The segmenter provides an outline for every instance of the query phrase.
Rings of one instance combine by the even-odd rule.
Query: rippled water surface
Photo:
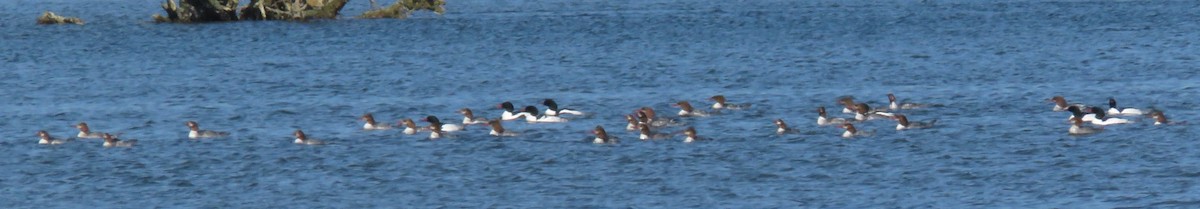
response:
[[[407,20],[361,20],[350,18],[366,9],[366,1],[352,1],[339,20],[303,22],[252,22],[174,25],[150,23],[150,14],[161,13],[157,0],[0,0],[0,135],[0,208],[248,207],[252,208],[335,207],[670,208],[861,208],[865,207],[942,208],[1020,208],[1199,207],[1200,146],[1191,125],[1153,126],[1148,118],[1131,117],[1137,124],[1109,126],[1100,135],[1068,137],[1065,112],[1051,112],[1046,99],[1059,94],[1074,102],[1102,106],[1112,96],[1124,106],[1161,109],[1175,121],[1197,121],[1197,63],[1200,5],[1192,1],[1068,2],[1014,1],[670,1],[449,1],[446,15],[419,14]],[[459,122],[456,110],[467,106],[483,117],[498,117],[497,103],[510,100],[520,106],[538,104],[544,97],[592,113],[563,124],[504,123],[523,135],[509,138],[490,137],[481,125],[439,140],[392,131],[364,132],[356,117],[367,112],[386,122],[432,115]],[[938,128],[898,132],[893,121],[870,121],[857,125],[875,135],[844,141],[840,129],[814,125],[817,106],[835,107],[834,98],[848,94],[876,106],[884,106],[887,92],[912,101],[945,106],[905,112],[914,120],[938,119]],[[652,106],[665,116],[677,111],[668,104],[684,99],[704,108],[714,94],[725,94],[733,103],[754,103],[752,108],[708,117],[678,119],[711,140],[684,145],[681,137],[644,143],[625,130],[622,115],[642,106]],[[37,146],[35,132],[44,129],[57,136],[71,136],[78,121],[140,142],[130,149],[103,149],[96,140],[78,140],[59,146]],[[44,9],[88,20],[85,26],[38,26],[33,21]],[[196,141],[186,139],[185,120],[197,120],[203,128],[234,132],[231,138]],[[585,141],[596,124],[623,140],[619,145],[595,145]],[[296,128],[331,143],[325,146],[301,146],[290,143]],[[782,117],[799,131],[796,135],[774,135],[770,121]]]

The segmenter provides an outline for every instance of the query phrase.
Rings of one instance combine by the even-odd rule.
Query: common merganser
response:
[[[314,139],[310,139],[306,137],[305,133],[298,129],[294,133],[295,138],[294,142],[295,144],[314,145],[319,145],[324,144],[322,141]]]
[[[616,142],[615,138],[613,138],[609,137],[603,127],[599,125],[598,125],[594,128],[593,133],[596,137],[592,140],[594,144],[615,144]]]
[[[432,130],[435,126],[439,130],[445,132],[452,132],[464,130],[464,126],[460,125],[452,124],[445,124],[441,122],[436,116],[430,115],[423,120],[430,123],[430,127]]]
[[[417,126],[413,120],[409,118],[405,118],[400,122],[405,128],[402,133],[410,135],[416,134],[419,131],[425,131],[429,129],[425,128],[422,128]]]
[[[193,121],[186,121],[186,126],[190,129],[188,136],[190,139],[207,138],[211,138],[224,137],[230,134],[227,132],[223,132],[208,130],[201,130],[199,127],[197,122]]]
[[[439,125],[432,125],[429,127],[431,133],[429,137],[431,139],[436,139],[441,138],[444,133],[442,129],[442,127],[439,123]]]
[[[1152,111],[1150,115],[1155,121],[1154,125],[1171,125],[1186,124],[1186,121],[1168,121],[1167,117],[1165,115],[1162,111]]]
[[[910,122],[905,115],[901,114],[895,114],[894,118],[897,120],[898,124],[896,127],[896,130],[915,129],[929,128],[934,126],[937,121],[936,119],[928,122],[922,122],[916,121]]]
[[[1110,107],[1107,112],[1108,114],[1113,115],[1141,115],[1145,114],[1141,110],[1134,108],[1122,108],[1124,109],[1117,108],[1117,104],[1114,98],[1109,98],[1108,102]]]
[[[39,137],[39,144],[45,144],[56,145],[65,143],[65,139],[59,139],[51,137],[47,132],[43,130],[38,130],[37,134]]]
[[[1088,127],[1082,126],[1083,122],[1081,118],[1073,118],[1069,120],[1071,120],[1072,124],[1068,131],[1069,135],[1076,135],[1076,136],[1093,134],[1101,131],[1103,129],[1099,129]]]
[[[1055,96],[1048,100],[1049,101],[1055,104],[1053,111],[1057,112],[1061,111],[1068,110],[1069,107],[1074,106],[1078,108],[1083,108],[1087,106],[1080,104],[1068,104],[1064,97],[1060,96]]]
[[[537,116],[538,111],[536,107],[532,106],[526,106],[525,110],[522,114],[526,118],[527,122],[532,123],[552,123],[567,122],[568,120],[564,118],[558,116],[552,115],[545,115]]]
[[[852,96],[842,96],[837,99],[837,102],[844,107],[842,111],[842,113],[854,114],[857,113],[857,103],[854,102]]]
[[[859,121],[874,120],[874,119],[887,118],[893,117],[894,115],[893,113],[883,112],[872,111],[868,105],[864,103],[860,103],[856,105],[856,114],[855,119]]]
[[[819,106],[817,110],[818,114],[817,123],[820,126],[830,125],[837,124],[842,124],[847,122],[846,119],[842,118],[827,118],[827,114],[825,109],[823,106]]]
[[[363,130],[387,130],[392,128],[390,125],[381,123],[377,123],[372,114],[370,113],[366,113],[360,117],[360,120],[366,121],[365,122],[363,126]]]
[[[550,116],[559,116],[560,114],[583,115],[583,112],[566,108],[562,108],[560,109],[555,101],[551,99],[546,99],[543,101],[543,105],[547,106],[547,110],[545,111],[545,115]]]
[[[124,141],[120,140],[111,134],[105,133],[103,137],[105,141],[103,144],[103,147],[130,147],[134,145],[137,141],[138,140],[128,140]]]
[[[689,126],[682,132],[685,136],[684,143],[691,143],[695,141],[700,139],[697,135],[696,131],[693,126]]]
[[[1106,126],[1107,125],[1120,124],[1131,123],[1132,121],[1126,119],[1118,118],[1107,118],[1104,112],[1101,108],[1097,107],[1092,107],[1092,112],[1094,112],[1095,120],[1089,121],[1096,125]]]
[[[1076,118],[1080,118],[1081,120],[1085,122],[1089,122],[1093,121],[1097,118],[1095,113],[1087,114],[1086,114],[1077,106],[1069,106],[1065,109],[1073,114],[1068,118],[1068,120]],[[1089,109],[1090,112],[1093,109]]]
[[[638,127],[637,127],[640,123],[635,117],[633,114],[629,114],[625,115],[627,122],[626,130],[630,131],[637,130],[638,130]]]
[[[475,117],[472,110],[468,108],[463,108],[458,111],[458,112],[464,116],[463,123],[464,125],[479,124],[485,124],[489,123],[488,119],[481,117]]]
[[[515,108],[511,102],[506,101],[500,104],[499,108],[503,109],[504,111],[501,116],[501,120],[514,120],[519,119],[523,117],[533,117],[533,115],[525,114],[521,114],[525,112],[516,112]]]
[[[646,124],[652,127],[659,127],[676,125],[677,123],[673,119],[665,118],[657,118],[653,117],[654,111],[648,107],[644,107],[638,110],[635,115],[640,124]]]
[[[855,128],[851,123],[843,123],[841,128],[845,129],[845,130],[841,136],[844,138],[852,138],[858,136],[870,136],[872,132],[864,131],[860,131]]]
[[[786,123],[781,119],[776,119],[775,121],[774,119],[774,123],[777,127],[777,129],[776,133],[779,134],[795,133],[796,132],[794,129],[790,129]]]
[[[729,109],[733,110],[749,108],[752,105],[748,103],[740,104],[727,104],[725,96],[721,95],[716,95],[709,98],[712,100],[716,102],[712,105],[712,109]]]
[[[78,138],[85,138],[83,139],[92,138],[103,138],[104,134],[107,134],[103,132],[92,132],[87,124],[83,122],[81,122],[76,125],[76,128],[80,131],[77,135]]]
[[[898,103],[896,98],[893,93],[888,93],[890,94],[887,94],[889,102],[888,110],[916,109],[923,108],[930,106],[931,105],[926,104],[904,103]]]
[[[645,124],[640,124],[638,125],[639,131],[639,139],[644,140],[646,140],[667,138],[671,135],[666,134],[652,132],[649,126]]]
[[[689,102],[685,101],[680,101],[676,103],[672,106],[678,107],[682,110],[677,114],[682,117],[701,117],[708,116],[708,113],[702,111],[696,110],[691,106]]]
[[[516,133],[507,131],[502,125],[500,120],[493,120],[488,122],[488,123],[491,127],[491,132],[490,130],[489,135],[496,136],[514,136],[518,135]]]

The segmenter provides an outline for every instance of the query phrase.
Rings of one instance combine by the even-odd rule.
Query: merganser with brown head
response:
[[[733,110],[744,109],[748,108],[752,105],[748,103],[738,104],[731,104],[727,103],[725,96],[721,95],[716,95],[709,98],[711,100],[715,102],[712,106],[712,109],[728,109]]]
[[[36,133],[39,137],[39,144],[43,144],[56,145],[65,143],[65,140],[52,137],[47,132],[43,130],[40,130]]]
[[[188,136],[190,139],[209,138],[215,138],[228,136],[230,134],[227,132],[223,132],[208,130],[201,130],[199,127],[197,122],[193,121],[188,121],[184,124],[189,128],[189,132]]]
[[[297,129],[293,134],[295,138],[294,142],[295,144],[312,145],[318,145],[325,144],[321,141],[316,139],[311,139],[307,137],[305,133],[301,130]]]
[[[366,121],[365,122],[363,126],[363,130],[387,130],[392,128],[391,125],[386,124],[382,123],[377,123],[372,114],[370,113],[366,113],[360,117],[360,120]]]
[[[105,132],[103,137],[105,141],[103,144],[103,147],[130,147],[134,145],[137,141],[138,140],[129,140],[123,141],[110,134],[106,133]]]
[[[103,138],[105,133],[103,132],[95,132],[91,131],[88,124],[83,122],[78,123],[74,126],[80,131],[77,135],[78,138],[88,139],[90,138],[94,138],[99,139]]]

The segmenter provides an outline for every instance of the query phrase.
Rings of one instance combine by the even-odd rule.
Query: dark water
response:
[[[7,136],[0,144],[0,207],[58,208],[201,207],[289,208],[294,207],[465,207],[842,208],[882,207],[925,208],[1019,208],[1200,207],[1196,184],[1200,146],[1189,125],[1152,126],[1149,119],[1133,117],[1137,124],[1110,126],[1097,136],[1068,137],[1065,112],[1051,112],[1047,98],[1060,94],[1072,101],[1099,106],[1113,96],[1124,106],[1162,109],[1176,121],[1197,120],[1197,62],[1200,4],[1188,1],[1111,2],[959,1],[451,1],[444,16],[421,14],[407,20],[357,20],[348,18],[366,9],[366,1],[350,3],[342,20],[303,22],[252,22],[180,25],[149,23],[151,14],[159,13],[159,1],[67,0],[0,2],[0,134]],[[360,131],[357,116],[370,111],[385,122],[431,115],[458,122],[457,108],[470,107],[482,116],[497,117],[496,103],[507,101],[530,106],[545,98],[594,113],[563,124],[505,123],[524,135],[505,139],[486,136],[486,128],[475,127],[443,140],[429,140],[423,135]],[[946,106],[905,113],[917,120],[939,119],[940,128],[897,132],[891,121],[872,121],[858,125],[876,135],[852,140],[840,139],[840,129],[815,126],[815,106],[835,106],[834,97],[849,95],[882,107],[889,92],[913,101]],[[725,94],[735,103],[754,103],[754,108],[705,118],[681,119],[713,140],[684,145],[679,137],[645,143],[623,130],[622,115],[640,106],[653,106],[665,115],[678,111],[667,104],[684,99],[703,107],[713,94]],[[141,141],[132,149],[103,149],[98,141],[77,141],[59,146],[38,146],[34,132],[44,129],[57,136],[72,136],[77,122]],[[44,9],[90,21],[85,26],[37,26],[33,20]],[[203,128],[234,132],[229,139],[187,141],[186,120],[198,120]],[[604,125],[624,143],[601,147],[584,141],[595,125]],[[290,133],[297,128],[333,144],[317,147],[292,145]],[[778,117],[790,122],[801,134],[776,136],[769,122]]]

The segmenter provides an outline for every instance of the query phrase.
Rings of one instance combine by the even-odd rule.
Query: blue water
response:
[[[352,1],[339,20],[303,22],[252,22],[174,25],[150,23],[150,14],[161,13],[158,0],[0,0],[0,118],[0,208],[138,208],[142,207],[273,208],[309,207],[690,208],[1021,208],[1200,207],[1196,184],[1200,171],[1200,144],[1190,125],[1152,126],[1146,117],[1131,125],[1110,126],[1096,136],[1068,137],[1065,112],[1052,112],[1044,100],[1059,94],[1074,102],[1100,105],[1113,96],[1124,106],[1163,109],[1172,120],[1198,122],[1197,53],[1200,49],[1200,3],[1189,1],[1078,2],[1006,1],[661,1],[449,1],[446,15],[419,14],[407,20],[358,20],[350,18],[366,9],[366,1]],[[426,135],[360,131],[357,116],[369,112],[385,122],[432,115],[459,122],[456,110],[467,106],[486,118],[499,116],[495,104],[510,100],[520,106],[536,104],[546,97],[593,113],[564,124],[505,123],[523,135],[511,138],[491,138],[484,127],[472,127],[447,139],[428,140]],[[869,121],[858,126],[876,135],[850,140],[840,138],[840,129],[814,125],[816,106],[835,107],[834,98],[847,94],[881,107],[888,92],[915,102],[944,104],[938,108],[904,112],[916,120],[939,119],[939,128],[896,132],[891,121]],[[622,115],[644,105],[668,115],[678,110],[668,105],[683,99],[703,107],[714,94],[725,94],[733,103],[754,103],[751,109],[704,118],[680,119],[714,140],[683,144],[681,137],[644,143],[625,130]],[[37,146],[35,132],[42,129],[63,137],[77,133],[70,125],[87,121],[95,130],[121,133],[140,144],[130,149],[103,149],[98,141],[76,141],[60,146]],[[33,19],[44,10],[86,19],[85,26],[38,26]],[[186,140],[186,120],[197,120],[203,128],[234,132],[230,139]],[[601,124],[624,143],[609,146],[589,144],[590,128]],[[294,145],[290,133],[298,128],[331,144],[323,146]],[[788,121],[800,134],[777,136],[770,122],[777,117]]]

